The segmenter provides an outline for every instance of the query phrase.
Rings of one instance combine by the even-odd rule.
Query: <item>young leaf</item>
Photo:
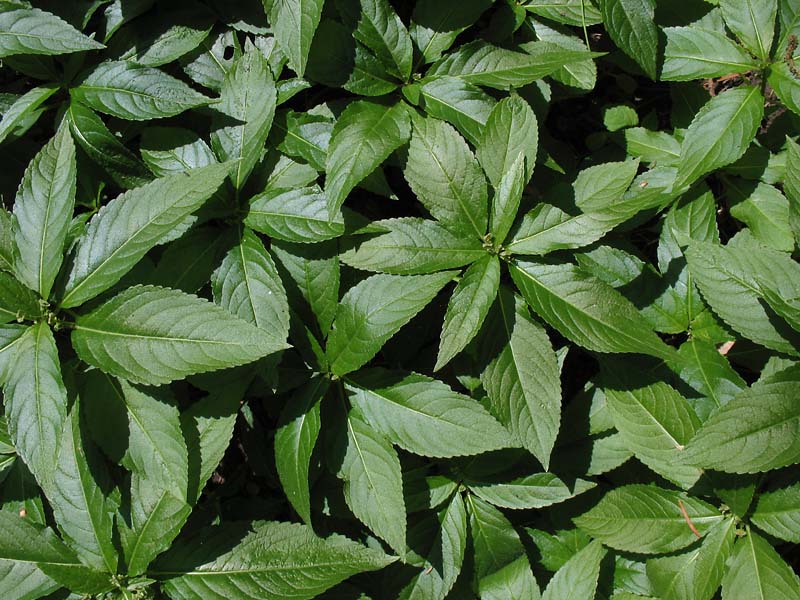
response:
[[[672,552],[692,544],[697,538],[683,513],[684,509],[694,527],[702,535],[723,518],[719,512],[709,504],[681,493],[649,485],[634,484],[615,488],[607,493],[600,502],[589,511],[574,519],[577,526],[607,546],[623,551],[645,554],[658,554]]]
[[[344,480],[344,496],[352,513],[402,557],[406,552],[406,512],[403,497],[401,468],[397,453],[388,441],[352,411],[346,418],[347,442],[338,475]]]
[[[691,488],[700,477],[701,471],[684,463],[682,456],[683,450],[700,426],[700,420],[686,399],[670,385],[660,381],[647,385],[631,385],[631,380],[618,371],[611,375],[609,383],[604,388],[607,406],[611,414],[616,428],[636,457],[656,472],[685,489]]]
[[[525,157],[525,183],[530,179],[535,165],[538,149],[538,123],[535,114],[528,103],[517,94],[497,103],[490,114],[477,148],[477,157],[489,180],[495,188],[499,187],[505,174],[511,170],[520,153]]]
[[[135,286],[112,298],[91,312],[77,319],[71,339],[77,353],[84,361],[109,373],[137,383],[159,385],[194,374],[245,364],[287,347],[282,343],[277,343],[275,337],[205,300],[173,290],[151,286]]]
[[[388,0],[338,0],[337,5],[346,24],[351,23],[354,27],[353,34],[354,38],[372,50],[388,70],[403,81],[407,81],[411,75],[413,55],[412,41],[405,26]]]
[[[272,124],[277,98],[277,90],[267,61],[258,49],[248,43],[245,52],[233,65],[226,75],[220,91],[220,100],[214,107],[219,111],[212,120],[211,145],[221,161],[233,161],[230,178],[235,189],[240,190],[259,159]]]
[[[762,60],[767,60],[770,56],[775,26],[777,10],[777,0],[720,0],[720,7],[727,26],[741,41],[745,46],[749,50]]]
[[[423,456],[440,457],[468,456],[506,447],[510,441],[503,427],[477,402],[452,390],[444,383],[415,373],[405,374],[376,369],[349,376],[345,380],[351,403],[356,407],[370,425],[394,443],[406,450]]]
[[[658,29],[654,21],[655,15],[655,2],[651,0],[600,0],[604,25],[614,43],[639,64],[643,70],[651,79],[655,80],[657,75]]]
[[[488,198],[485,178],[475,157],[465,142],[452,126],[436,119],[414,117],[411,139],[404,169],[405,178],[420,201],[431,214],[446,226],[481,239],[486,233],[488,217]]]
[[[327,351],[332,373],[341,376],[359,368],[368,362],[394,334],[435,297],[438,292],[452,279],[454,273],[446,271],[428,275],[403,276],[382,274],[369,277],[350,289],[343,297],[338,307],[335,320],[328,340]]]
[[[246,227],[242,233],[240,242],[230,250],[211,278],[212,293],[215,302],[230,313],[256,326],[268,334],[271,347],[280,348],[285,344],[289,328],[289,305],[279,274],[271,256],[258,236]]]
[[[567,562],[553,577],[548,584],[542,596],[542,600],[559,600],[573,595],[582,598],[592,598],[597,588],[600,572],[601,562],[607,552],[599,542],[595,540],[571,557]]]
[[[561,417],[561,390],[557,360],[548,336],[542,327],[530,318],[529,312],[522,299],[505,288],[501,288],[492,314],[484,329],[488,338],[484,338],[484,347],[493,349],[487,356],[487,365],[481,374],[481,381],[490,399],[496,415],[506,425],[513,436],[547,468],[559,429]]]
[[[756,135],[764,114],[764,99],[759,89],[752,86],[745,86],[729,90],[713,98],[702,107],[690,124],[682,145],[676,185],[691,183],[707,173],[733,162],[742,156]]]
[[[311,526],[311,513],[309,483],[309,469],[311,458],[320,430],[320,402],[328,390],[329,382],[324,378],[317,376],[304,385],[286,405],[281,415],[275,434],[275,462],[279,479],[288,499],[296,511],[307,525]]]
[[[339,256],[342,262],[352,267],[370,271],[397,274],[422,274],[460,267],[488,256],[477,238],[453,234],[446,228],[435,221],[413,217],[404,218],[383,220],[373,222],[373,226],[388,230],[387,233],[369,238]]]
[[[736,544],[725,575],[722,581],[723,597],[727,600],[789,600],[800,596],[800,580],[797,575],[766,540],[748,528],[747,536],[739,540]]]
[[[298,243],[309,243],[327,240],[341,236],[346,229],[341,213],[337,211],[333,218],[329,211],[326,196],[317,186],[289,189],[278,189],[268,190],[253,197],[244,223],[257,231],[280,240]]]
[[[72,267],[60,305],[66,308],[77,306],[111,287],[140,260],[144,255],[205,202],[225,180],[229,165],[216,164],[184,173],[168,176],[120,195],[102,208],[89,222],[87,230],[78,243]]]
[[[65,421],[52,485],[43,488],[53,508],[54,516],[64,537],[83,563],[96,570],[115,574],[117,569],[117,552],[112,539],[114,503],[106,497],[110,491],[111,479],[97,450],[82,430],[77,399]]]
[[[208,104],[211,99],[199,93],[181,81],[156,68],[142,66],[128,61],[111,61],[101,63],[77,86],[70,90],[72,97],[93,109],[122,119],[142,121],[173,116],[189,109]]]
[[[13,10],[6,8],[0,14],[0,58],[21,54],[48,55],[57,55],[91,50],[102,49],[104,45],[84,35],[55,15],[35,8],[20,8]]]
[[[490,255],[470,265],[457,285],[449,302],[442,329],[438,354],[434,370],[439,370],[468,345],[478,332],[497,294],[501,272],[499,258]]]
[[[53,479],[64,423],[67,418],[67,395],[61,376],[60,363],[54,337],[47,324],[41,322],[27,329],[23,336],[13,341],[13,349],[6,348],[14,353],[5,373],[3,393],[8,425],[17,452],[43,487],[49,484]]]
[[[194,538],[177,543],[150,571],[151,575],[165,579],[164,590],[174,600],[192,600],[201,597],[211,600],[245,600],[269,596],[282,599],[312,598],[354,574],[381,569],[395,560],[377,550],[368,548],[337,534],[324,538],[317,537],[309,526],[289,523],[260,522],[255,524],[227,523],[199,531]]]
[[[312,40],[319,22],[325,0],[276,0],[270,4],[269,20],[281,49],[288,59],[289,65],[300,78],[304,75]]]
[[[777,538],[794,543],[800,543],[800,484],[794,484],[787,487],[765,492],[760,495],[750,518],[751,523],[763,531]]]
[[[759,68],[755,60],[724,33],[692,27],[670,27],[664,29],[667,41],[661,79],[668,81],[689,81],[694,79],[719,77],[734,73],[742,73]]]
[[[687,463],[731,473],[755,473],[783,467],[800,462],[800,408],[795,400],[800,389],[800,369],[790,368],[754,385],[714,412],[699,430],[686,448],[685,459]]]
[[[664,343],[650,328],[642,316],[628,300],[609,286],[583,273],[569,264],[556,265],[519,261],[511,267],[512,277],[530,306],[546,321],[565,336],[588,349],[600,352],[637,352],[668,360],[675,358],[675,351]]]
[[[329,213],[336,214],[353,188],[372,172],[394,151],[409,139],[410,131],[408,111],[403,103],[397,103],[390,107],[368,101],[355,101],[349,105],[339,117],[334,127],[327,157],[326,169],[327,177],[325,190],[327,197]]]

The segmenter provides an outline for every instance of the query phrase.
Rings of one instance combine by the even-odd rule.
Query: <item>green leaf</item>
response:
[[[748,53],[723,33],[694,27],[670,27],[664,29],[667,41],[661,79],[668,81],[688,81],[701,78],[711,78],[724,76],[733,73],[742,73],[758,68],[758,65]]]
[[[603,211],[624,200],[624,195],[636,176],[639,165],[637,160],[628,160],[623,162],[611,162],[598,165],[582,170],[578,175],[573,185],[575,196],[575,204],[586,213]]]
[[[27,327],[20,325],[0,325],[0,384],[5,385],[8,375],[9,367],[13,366],[19,344],[23,339],[23,337],[27,330]],[[9,400],[5,400],[7,410]]]
[[[459,34],[478,20],[481,14],[492,5],[493,0],[465,0],[458,5],[458,10],[437,0],[421,0],[415,3],[410,30],[410,34],[422,57],[423,62],[428,63],[435,61],[453,44]]]
[[[161,177],[216,163],[216,158],[212,150],[198,134],[187,129],[172,127],[149,127],[142,132],[141,151],[142,157],[148,167],[157,177]]]
[[[726,246],[708,243],[692,243],[685,253],[694,282],[714,312],[736,331],[748,339],[772,349],[793,355],[798,355],[798,338],[796,333],[787,325],[776,320],[765,308],[760,299],[762,294],[761,288],[756,276],[767,281],[785,281],[787,286],[796,280],[797,264],[783,253],[755,244],[736,244],[731,242]]]
[[[480,596],[482,600],[505,600],[509,599],[518,600],[537,600],[541,597],[538,585],[533,575],[527,556],[523,555],[517,559],[496,572],[482,578],[479,583]]]
[[[485,179],[478,162],[465,141],[451,125],[437,119],[414,117],[412,132],[407,158],[404,167],[404,175],[415,195],[430,213],[447,227],[481,238],[486,234],[488,218],[488,197]]]
[[[542,600],[558,600],[572,596],[583,598],[593,598],[597,588],[600,572],[601,562],[607,552],[598,541],[593,541],[570,558],[565,565],[558,570],[548,584],[542,596]]]
[[[79,305],[111,287],[169,233],[207,200],[224,181],[229,167],[224,164],[216,164],[186,172],[165,177],[120,195],[102,208],[89,222],[86,233],[79,239],[71,270],[60,305],[67,308]]]
[[[140,159],[133,153],[108,129],[99,116],[90,109],[74,101],[70,102],[66,114],[66,118],[73,137],[78,145],[92,160],[106,171],[114,183],[125,189],[135,188],[145,184],[152,180],[152,176]]]
[[[713,344],[693,336],[681,346],[678,353],[684,359],[679,372],[681,379],[705,396],[711,399],[717,407],[727,403],[746,387],[746,383],[741,377],[731,366],[725,356],[721,354]]]
[[[21,8],[14,10],[6,9],[0,13],[0,58],[19,54],[54,55],[100,49],[106,46],[84,35],[55,15],[35,8]]]
[[[311,312],[311,321],[316,320],[322,333],[327,335],[337,311],[339,300],[340,266],[336,252],[337,248],[335,242],[326,242],[312,245],[302,244],[278,243],[273,241],[271,249],[279,262],[288,273]],[[299,309],[301,305],[293,304],[295,309]]]
[[[566,337],[585,348],[599,352],[637,352],[668,360],[675,358],[675,351],[664,343],[650,328],[642,316],[628,300],[609,286],[585,274],[570,264],[551,264],[517,261],[511,268],[512,277],[528,303],[535,312]]]
[[[112,298],[91,312],[78,318],[72,336],[73,346],[81,359],[109,373],[137,383],[159,385],[194,374],[245,364],[284,348],[285,344],[277,344],[274,337],[208,301],[178,291],[152,286],[134,286]]]
[[[691,183],[707,173],[735,161],[742,156],[756,135],[764,113],[764,99],[759,89],[751,86],[742,86],[722,93],[708,101],[695,116],[686,133],[681,149],[681,156],[676,184]]]
[[[43,488],[54,511],[54,516],[65,539],[84,564],[96,570],[117,573],[117,552],[112,541],[113,513],[116,506],[107,496],[111,488],[110,476],[96,448],[82,429],[79,414],[79,405],[76,400],[65,422],[52,484]]]
[[[0,145],[13,133],[15,137],[19,135],[19,131],[25,124],[28,119],[37,114],[37,109],[59,89],[53,84],[35,87],[17,98],[3,113],[2,119],[0,122]]]
[[[352,404],[374,429],[405,450],[424,456],[437,457],[469,456],[507,447],[510,441],[503,427],[475,400],[453,391],[444,383],[416,373],[406,374],[374,369],[349,376],[344,380]]]
[[[252,525],[228,523],[199,531],[194,538],[177,543],[157,564],[149,574],[167,580],[162,584],[166,593],[174,600],[194,600],[199,597],[209,600],[249,600],[268,597],[278,600],[306,600],[314,597],[354,574],[383,568],[394,560],[379,551],[365,547],[337,534],[324,538],[317,537],[310,527],[292,523],[260,522]]]
[[[567,64],[591,58],[595,55],[586,50],[567,49],[549,42],[539,41],[527,43],[514,50],[493,45],[479,40],[464,45],[435,64],[427,73],[427,77],[458,77],[469,83],[503,90],[525,86],[552,73]]]
[[[388,232],[356,243],[354,248],[341,254],[342,262],[352,267],[369,271],[399,274],[422,274],[460,267],[487,256],[486,252],[477,238],[454,234],[436,221],[414,217],[373,221],[373,226],[388,230]]]
[[[343,234],[345,230],[343,218],[339,211],[332,219],[325,194],[316,186],[291,189],[280,189],[268,190],[252,198],[245,223],[254,229],[275,238],[289,242],[308,243],[332,239]]]
[[[449,122],[473,145],[477,145],[493,107],[496,103],[494,99],[478,87],[455,77],[443,77],[426,82],[420,89],[421,106],[429,116]]]
[[[473,494],[468,494],[466,498],[475,557],[475,574],[480,580],[487,576],[498,572],[525,554],[524,548],[517,532],[501,511]]]
[[[63,425],[67,418],[67,394],[62,380],[58,353],[53,335],[46,323],[42,322],[28,328],[23,336],[13,341],[13,357],[8,365],[3,388],[4,401],[9,429],[17,452],[41,485],[45,486],[52,481],[62,436]]]
[[[55,534],[51,529],[38,526],[32,522],[9,511],[2,510],[0,516],[0,564],[13,565],[12,569],[18,573],[27,571],[25,578],[33,576],[37,577],[35,570],[28,570],[24,568],[25,563],[37,566],[49,576],[54,578],[62,585],[67,585],[78,593],[87,594],[98,594],[109,590],[113,587],[108,576],[86,568],[80,563],[75,555]],[[32,591],[30,598],[40,597]]]
[[[156,68],[148,67],[125,61],[109,61],[98,64],[79,85],[70,90],[72,97],[93,109],[123,119],[141,121],[173,116],[192,108],[208,104],[211,100],[177,79]]]
[[[797,575],[772,546],[764,538],[749,530],[748,535],[737,542],[722,582],[723,597],[727,600],[789,600],[800,596],[800,580]]]
[[[412,41],[406,28],[388,0],[338,0],[337,5],[346,24],[352,24],[354,38],[372,50],[378,58],[389,71],[403,81],[407,81],[411,75],[413,55]]]
[[[14,237],[12,227],[11,216],[4,207],[0,207],[0,270],[13,272],[14,268],[14,245],[12,241]]]
[[[495,188],[499,188],[504,175],[511,170],[520,153],[525,157],[525,184],[530,179],[535,165],[538,148],[538,123],[535,114],[528,103],[518,95],[514,95],[497,103],[490,114],[482,135],[477,146],[476,155],[489,180]]]
[[[246,227],[238,244],[230,250],[212,276],[211,283],[214,301],[230,313],[254,325],[268,334],[270,347],[278,349],[285,346],[289,328],[289,304],[279,274],[271,256],[258,236]]]
[[[769,73],[767,81],[770,86],[784,105],[796,114],[800,114],[800,83],[786,62],[776,62],[771,65],[769,69]]]
[[[655,15],[655,2],[651,0],[600,0],[604,26],[615,44],[640,65],[647,76],[654,81],[657,77],[658,29],[654,21]]]
[[[627,153],[634,157],[650,163],[657,163],[666,166],[676,165],[680,158],[680,143],[668,133],[660,131],[651,131],[642,127],[634,127],[625,130],[625,136]]]
[[[494,247],[499,249],[503,245],[514,223],[521,201],[522,195],[525,185],[525,172],[524,155],[520,153],[507,172],[504,173],[495,192],[491,207],[489,228],[494,241]]]
[[[599,24],[604,20],[600,11],[592,0],[527,0],[524,5],[526,10],[560,23],[576,26]]]
[[[687,463],[731,473],[755,473],[783,467],[800,462],[800,408],[795,400],[800,389],[800,369],[790,368],[754,385],[714,412],[699,430],[687,447],[685,457]]]
[[[777,0],[720,0],[720,7],[727,26],[741,41],[744,45],[760,59],[767,60],[770,56],[775,26],[777,10]]]
[[[467,518],[465,505],[460,494],[456,493],[451,498],[447,505],[438,512],[437,516],[440,527],[437,532],[431,549],[424,563],[427,567],[413,578],[399,595],[397,600],[444,600],[456,581],[461,570],[467,543]],[[408,534],[413,535],[413,529]]]
[[[394,334],[433,299],[436,295],[453,277],[452,271],[426,275],[404,276],[382,274],[369,277],[348,290],[339,303],[334,324],[328,339],[327,352],[333,374],[341,376],[357,369],[367,363]]]
[[[645,554],[658,554],[672,552],[690,545],[697,539],[686,520],[681,507],[681,503],[693,525],[701,535],[723,519],[722,515],[709,504],[678,492],[664,489],[651,485],[634,484],[618,487],[608,492],[599,503],[589,511],[574,519],[575,524],[587,533],[609,547],[624,551]]]
[[[800,542],[800,484],[794,484],[784,488],[762,493],[759,497],[755,507],[750,516],[750,522],[763,531],[777,538],[791,542],[796,544]]]
[[[791,252],[795,246],[795,241],[790,222],[790,205],[788,199],[776,188],[767,184],[759,183],[749,196],[742,198],[740,194],[732,195],[736,202],[730,206],[730,214],[748,226],[755,239],[765,245],[784,252]]]
[[[500,421],[505,424],[514,437],[547,468],[559,429],[561,417],[561,388],[557,360],[548,336],[542,327],[531,318],[523,300],[503,286],[482,335],[483,347],[487,353],[487,365],[481,374],[481,381],[490,399],[494,411]]]
[[[25,318],[32,319],[38,317],[42,311],[38,296],[8,273],[0,272],[0,325]]]
[[[406,550],[406,517],[400,461],[395,450],[382,434],[372,428],[356,414],[352,412],[346,418],[347,440],[338,475],[344,482],[344,495],[348,506],[354,515],[390,546],[398,555],[403,556]]]
[[[604,388],[606,402],[615,426],[635,456],[654,471],[685,489],[691,488],[701,476],[701,471],[684,463],[682,456],[683,450],[700,426],[700,420],[687,400],[671,386],[661,381],[645,385],[637,385],[620,370],[614,370]]]
[[[15,238],[15,272],[20,281],[47,299],[62,263],[65,243],[75,203],[76,175],[75,147],[67,127],[62,126],[55,135],[34,158],[27,168],[15,201],[12,217],[12,228]]]
[[[496,506],[509,509],[524,509],[541,508],[563,502],[595,487],[594,483],[578,479],[570,487],[555,475],[551,473],[539,473],[525,476],[506,483],[499,483],[467,482],[470,491],[486,501]]]
[[[501,274],[500,263],[498,257],[490,255],[470,265],[458,283],[448,304],[443,324],[436,364],[433,370],[439,370],[466,347],[479,331],[497,294]]]
[[[402,102],[395,104],[388,108],[378,103],[362,100],[351,103],[338,118],[332,134],[327,159],[326,170],[327,176],[325,189],[329,210],[333,215],[337,212],[353,188],[372,172],[395,150],[406,142],[410,135],[410,129],[408,111]]]
[[[244,53],[227,72],[220,91],[220,101],[214,105],[220,114],[212,119],[211,145],[221,161],[236,161],[232,166],[230,178],[235,189],[241,189],[250,173],[259,160],[272,124],[277,98],[277,91],[268,63],[260,51],[248,43]]]
[[[293,507],[307,525],[311,526],[311,504],[309,486],[309,470],[311,458],[320,430],[320,404],[329,387],[329,381],[320,376],[313,378],[301,388],[287,404],[281,414],[275,434],[275,463],[282,488]]]
[[[288,59],[290,66],[300,78],[304,74],[312,41],[319,22],[325,0],[274,0],[269,15],[269,20],[281,49]]]
[[[726,568],[726,564],[732,553],[735,539],[735,521],[730,518],[710,529],[699,548],[674,556],[655,558],[647,561],[646,572],[654,590],[662,600],[682,600],[689,598],[696,600],[711,600],[720,586]]]

